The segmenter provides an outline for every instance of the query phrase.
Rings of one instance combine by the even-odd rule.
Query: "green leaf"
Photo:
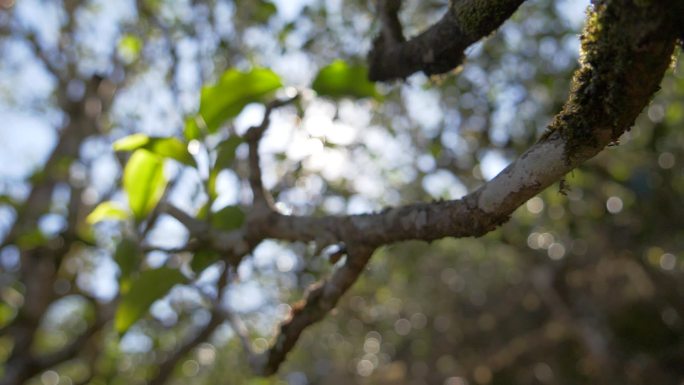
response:
[[[250,22],[261,23],[266,23],[277,12],[277,8],[273,2],[269,0],[235,0],[236,9],[243,11],[242,16],[247,18]]]
[[[262,0],[254,2],[254,10],[251,19],[257,22],[262,23],[266,23],[273,15],[277,13],[277,9],[275,5],[270,1]]]
[[[279,76],[270,70],[263,68],[255,68],[248,72],[244,72],[234,69],[227,70],[215,85],[202,87],[199,114],[209,133],[214,133],[225,121],[238,115],[247,104],[262,101],[270,94],[282,86]]]
[[[217,169],[213,169],[210,173],[207,182],[207,186],[209,198],[209,201],[212,202],[216,199],[218,195],[216,190],[216,186],[218,175],[219,173]]]
[[[139,56],[142,49],[143,43],[141,39],[135,36],[127,34],[122,36],[118,44],[118,51],[121,56],[126,62],[130,63],[136,60]]]
[[[186,118],[184,130],[183,132],[186,140],[194,140],[202,138],[202,131],[198,125],[198,121],[203,124],[203,120],[198,116]]]
[[[199,274],[201,272],[209,266],[220,259],[220,255],[218,252],[211,250],[199,250],[194,255],[190,264],[193,271]]]
[[[284,44],[288,36],[294,31],[295,31],[297,24],[297,23],[293,21],[288,23],[283,26],[281,30],[278,34],[278,41],[282,44]]]
[[[196,162],[187,149],[187,144],[176,138],[171,137],[169,138],[150,138],[150,143],[145,147],[150,151],[163,157],[170,158],[190,166],[196,167]]]
[[[202,220],[206,219],[209,212],[210,206],[209,202],[204,202],[206,203],[202,205],[198,211],[197,215],[196,213],[196,218]]]
[[[133,151],[142,147],[149,143],[150,137],[144,134],[140,133],[136,133],[117,140],[113,143],[113,147],[115,151]]]
[[[244,143],[244,139],[240,137],[236,136],[232,136],[227,139],[221,142],[217,146],[217,158],[214,167],[216,170],[220,170],[230,168],[236,156],[236,149],[240,144]]]
[[[86,218],[86,222],[91,225],[105,220],[124,221],[130,217],[130,213],[123,208],[117,203],[112,201],[107,201],[99,204]]]
[[[45,245],[49,240],[39,229],[35,228],[27,232],[21,234],[17,239],[17,246],[24,250],[28,250],[36,248]]]
[[[149,137],[145,134],[137,133],[125,137],[114,142],[113,147],[115,151],[133,151],[139,149],[144,149],[163,157],[173,159],[190,166],[196,167],[196,163],[194,159],[187,150],[187,145],[179,139],[172,137]]]
[[[187,280],[181,272],[175,269],[162,267],[158,269],[144,271],[132,282],[129,291],[122,296],[120,303],[117,309],[114,321],[116,331],[121,335],[125,332],[148,311],[149,307],[157,300],[163,297],[170,291],[173,286],[187,282]]]
[[[341,60],[337,60],[329,65],[321,69],[314,80],[312,87],[319,95],[335,98],[345,97],[362,98],[369,97],[378,98],[379,96],[374,84],[368,80],[368,74],[366,66],[356,65],[351,65]]]
[[[123,187],[128,196],[129,205],[135,217],[136,221],[141,221],[152,211],[159,201],[164,191],[166,185],[166,181],[163,174],[163,162],[160,157],[144,149],[139,149],[134,152],[125,167],[123,178]]]
[[[124,292],[128,290],[128,287],[124,288],[124,284],[128,283],[129,278],[131,275],[137,268],[142,257],[142,252],[137,241],[128,238],[124,238],[118,244],[114,254],[114,259],[118,266],[119,266],[120,272],[119,280],[122,285],[120,291]]]
[[[4,302],[0,302],[0,328],[4,328],[15,316],[16,314],[16,310],[7,303]]]
[[[243,225],[245,218],[245,214],[239,206],[230,205],[223,208],[217,212],[213,213],[211,217],[211,225],[216,229],[228,231],[233,230],[238,228]]]

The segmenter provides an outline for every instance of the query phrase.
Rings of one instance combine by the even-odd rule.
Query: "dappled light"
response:
[[[0,337],[0,385],[209,384],[287,385],[398,384],[477,385],[518,384],[679,384],[684,382],[684,69],[682,58],[682,1],[379,0],[375,1],[261,0],[61,0],[0,0]]]

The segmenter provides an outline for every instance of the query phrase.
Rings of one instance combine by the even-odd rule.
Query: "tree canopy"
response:
[[[577,1],[472,0],[432,1],[141,0],[117,2],[98,0],[0,0],[0,109],[3,152],[0,156],[0,384],[349,384],[473,384],[680,383],[684,378],[684,135],[684,67],[680,62],[683,33],[684,0],[611,0]]]

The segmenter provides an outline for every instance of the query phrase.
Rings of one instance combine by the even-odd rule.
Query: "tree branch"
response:
[[[268,354],[262,374],[274,373],[304,329],[324,316],[357,278],[375,248],[382,245],[410,239],[433,240],[449,236],[459,237],[483,235],[507,220],[515,209],[580,164],[595,155],[630,127],[657,88],[670,62],[676,36],[675,21],[664,5],[641,7],[625,0],[596,5],[588,17],[588,22],[582,42],[583,56],[570,97],[550,127],[550,132],[492,180],[461,200],[418,204],[389,209],[375,214],[348,216],[330,216],[319,218],[288,216],[272,213],[262,236],[293,241],[317,241],[323,231],[330,240],[342,242],[351,250],[347,263],[328,280],[310,290],[304,303],[294,308],[291,319],[281,325],[280,333]]]
[[[375,248],[360,246],[348,252],[346,261],[343,266],[336,270],[331,277],[310,287],[303,301],[294,305],[289,319],[282,323],[278,334],[269,350],[265,352],[262,367],[254,368],[256,372],[262,375],[270,375],[275,373],[297,341],[303,331],[309,326],[323,319],[335,306],[339,300],[357,280],[369,261]]]
[[[210,228],[209,224],[197,219],[181,210],[181,209],[168,202],[165,201],[160,203],[159,212],[168,214],[179,222],[185,227],[186,227],[192,236],[200,236],[209,232]]]
[[[298,99],[298,94],[290,98],[281,100],[275,100],[267,105],[262,121],[258,126],[254,126],[249,129],[245,135],[249,148],[249,181],[253,196],[253,210],[250,214],[258,216],[266,214],[273,211],[273,199],[270,193],[263,186],[260,162],[260,157],[258,151],[259,144],[265,132],[268,128],[270,124],[270,117],[273,110],[291,103]]]
[[[255,354],[253,349],[252,349],[248,334],[248,330],[246,326],[242,320],[238,316],[231,312],[225,311],[227,319],[231,327],[238,338],[244,350],[248,357],[250,364],[254,367],[258,367],[258,361],[259,357]]]
[[[212,301],[212,308],[209,322],[194,336],[187,340],[168,357],[160,365],[155,376],[146,383],[149,385],[163,385],[170,378],[177,363],[201,343],[207,340],[222,323],[225,319],[220,308],[221,301],[223,297],[223,290],[227,282],[227,278],[231,267],[226,264],[217,282],[217,295],[214,301]]]
[[[247,230],[242,228],[227,232],[214,229],[207,222],[197,219],[175,206],[168,202],[160,202],[159,213],[166,213],[181,223],[189,232],[191,236],[197,239],[197,242],[191,240],[186,247],[189,249],[196,249],[200,243],[204,244],[222,253],[227,261],[233,266],[237,266],[241,260],[250,250],[248,241]],[[184,247],[174,251],[186,251]],[[148,249],[154,249],[154,246],[147,246]]]
[[[463,61],[466,48],[493,32],[514,13],[525,0],[452,0],[448,10],[441,20],[417,36],[407,41],[403,37],[397,14],[400,4],[399,0],[380,0],[378,8],[382,25],[380,35],[374,40],[372,48],[368,55],[369,77],[371,81],[386,81],[405,78],[416,72],[421,71],[428,75],[445,73],[459,66]]]
[[[391,45],[402,43],[406,41],[402,31],[402,27],[398,15],[403,0],[380,0],[378,3],[378,12],[381,24],[381,33],[380,38],[384,39],[384,44]]]

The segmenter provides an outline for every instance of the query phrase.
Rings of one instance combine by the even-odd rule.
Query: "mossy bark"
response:
[[[618,140],[619,136],[632,126],[636,118],[658,89],[664,73],[671,62],[677,26],[673,10],[681,7],[681,1],[670,1],[603,0],[594,2],[589,11],[586,24],[581,37],[580,69],[575,74],[568,101],[549,127],[550,132],[559,130],[567,143],[566,149],[568,158],[580,157],[584,150],[594,151],[598,145]]]

